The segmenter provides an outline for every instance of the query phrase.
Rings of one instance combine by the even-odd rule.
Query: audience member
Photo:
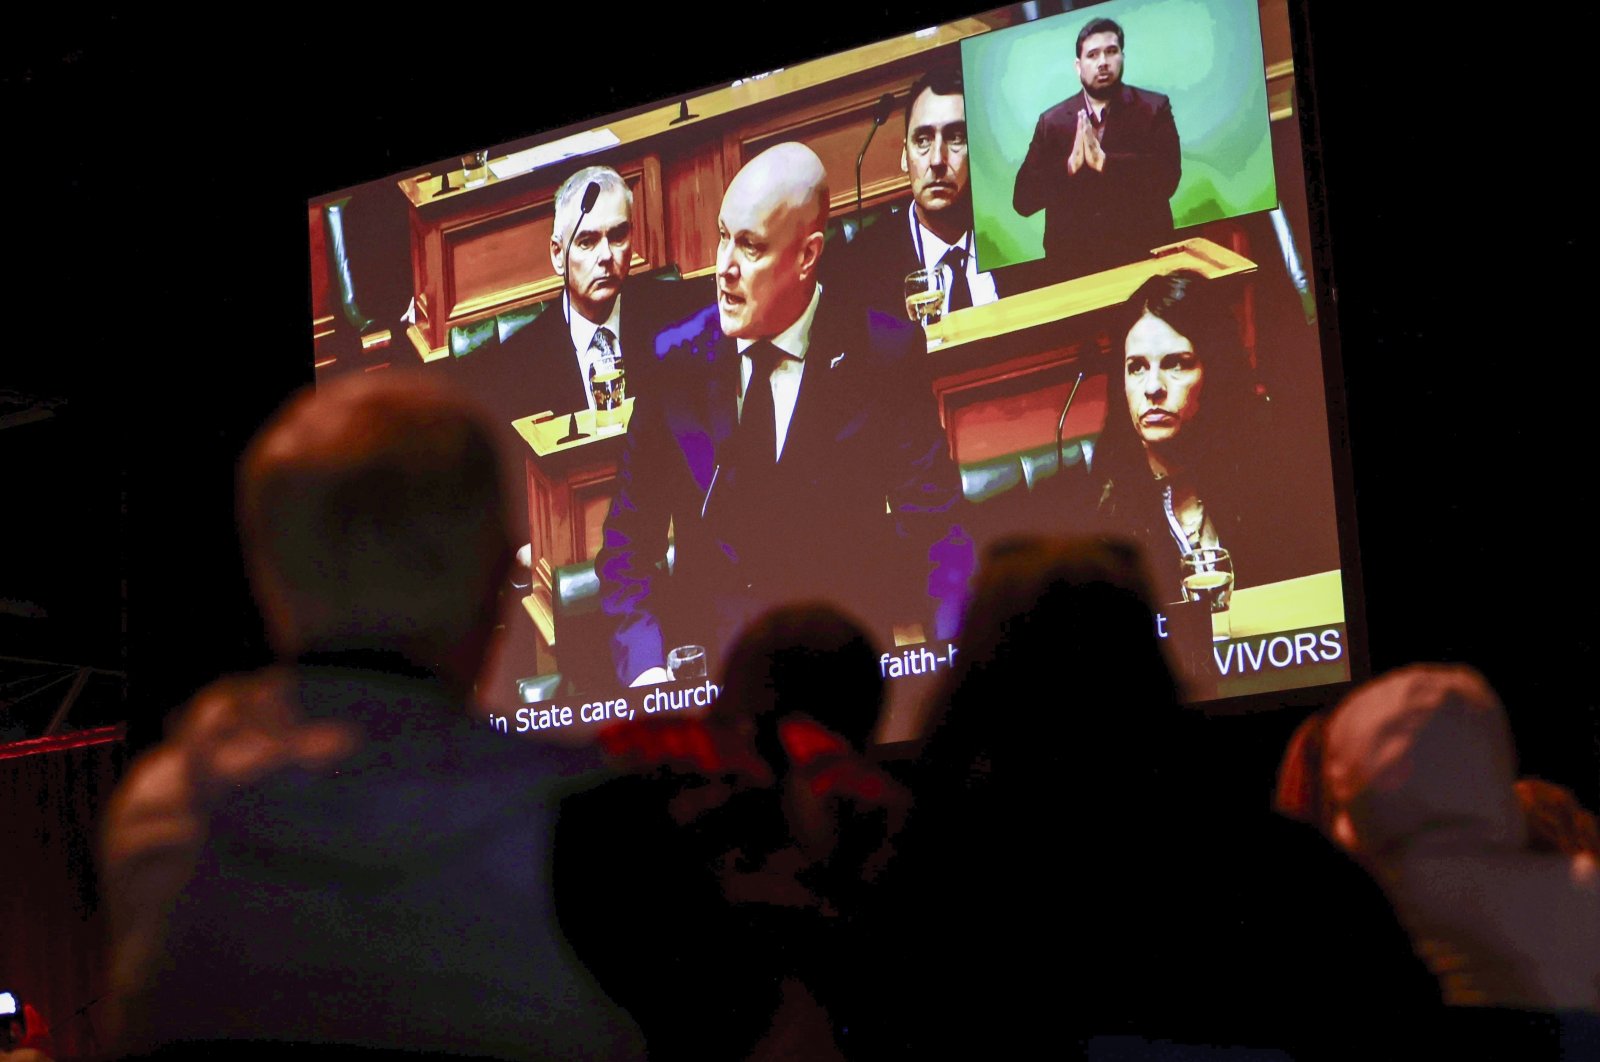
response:
[[[1514,789],[1525,818],[1530,849],[1539,852],[1555,853],[1573,856],[1585,854],[1600,860],[1600,824],[1594,814],[1580,804],[1574,794],[1567,788],[1538,778],[1524,777],[1515,782]]]
[[[743,631],[730,650],[718,698],[704,716],[620,727],[608,742],[638,773],[567,801],[558,839],[559,908],[569,935],[608,991],[640,1020],[654,1058],[830,1057],[838,1054],[823,1003],[833,980],[837,926],[858,902],[863,883],[883,863],[886,840],[910,801],[901,789],[862,754],[878,718],[883,692],[877,652],[856,624],[828,605],[800,603],[766,612]],[[630,904],[628,882],[651,880],[651,904]],[[598,849],[583,840],[602,827],[611,843]]]
[[[1373,882],[1312,829],[1219,798],[1202,718],[1179,707],[1132,550],[1117,544],[1024,539],[997,545],[980,574],[960,654],[938,696],[916,808],[854,945],[859,969],[845,1047],[859,1057],[1034,1053],[1043,1042],[1064,1053],[1115,1037],[1288,1048],[1298,1057],[1344,1057],[1379,1042],[1405,1054],[1406,1017],[1426,1013],[1438,994]]]
[[[0,1004],[9,1003],[9,1008],[0,1006],[0,1062],[51,1062],[52,1040],[49,1025],[31,1002],[19,1000],[14,992],[0,993]]]
[[[1448,1004],[1600,1013],[1600,870],[1592,854],[1548,854],[1529,845],[1527,818],[1515,789],[1516,755],[1502,703],[1479,674],[1461,666],[1415,665],[1394,671],[1359,688],[1338,707],[1327,723],[1325,770],[1335,838],[1371,868],[1389,894],[1418,951],[1435,972]]]
[[[1523,777],[1513,785],[1524,816],[1530,851],[1573,855],[1587,853],[1600,859],[1600,824],[1566,787],[1533,777]],[[1331,838],[1335,813],[1328,800],[1324,774],[1327,714],[1319,712],[1307,717],[1293,733],[1280,763],[1274,805],[1279,814],[1316,826]]]
[[[1327,805],[1323,780],[1323,762],[1326,737],[1326,714],[1320,711],[1305,718],[1291,735],[1279,766],[1273,806],[1278,813],[1293,820],[1316,826],[1331,837],[1332,812]]]
[[[240,470],[240,524],[250,575],[279,664],[262,672],[224,679],[196,696],[163,744],[136,763],[112,802],[103,834],[102,871],[112,928],[112,989],[119,1049],[148,1050],[186,1041],[253,1040],[525,1058],[640,1056],[638,1030],[592,984],[557,931],[548,865],[555,807],[587,762],[576,754],[510,741],[473,716],[471,691],[490,644],[496,592],[511,559],[510,524],[491,433],[471,406],[418,375],[349,377],[289,403],[247,449]]]

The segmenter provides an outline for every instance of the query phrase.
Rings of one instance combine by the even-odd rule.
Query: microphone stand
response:
[[[570,263],[570,249],[583,219],[594,207],[600,193],[600,187],[598,181],[591,181],[585,189],[580,207],[580,212],[571,229],[562,257],[562,296],[564,317],[570,329],[570,298],[568,290],[568,274]]]
[[[564,318],[570,333],[570,296],[568,288],[568,276],[570,264],[570,249],[583,219],[594,207],[600,193],[600,187],[598,181],[591,181],[585,189],[580,206],[580,212],[571,229],[562,258],[562,297]],[[575,411],[570,415],[568,433],[557,441],[558,445],[574,442],[580,439],[589,437],[589,433],[579,432]]]
[[[1055,432],[1055,442],[1058,461],[1058,471],[1064,471],[1063,435],[1065,422],[1071,406],[1085,377],[1084,371],[1080,370],[1077,375],[1069,394],[1059,416]]]
[[[885,93],[877,102],[873,117],[873,123],[855,162],[856,219],[859,230],[862,205],[861,171],[866,153],[878,129],[887,119],[893,108],[894,100],[892,93]]]

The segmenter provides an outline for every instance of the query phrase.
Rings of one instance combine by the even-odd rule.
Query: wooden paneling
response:
[[[753,114],[769,113],[773,105],[842,95],[866,71],[919,71],[927,66],[929,53],[1013,22],[1006,12],[996,12],[985,18],[965,18],[774,71],[755,75],[686,99],[695,119],[679,124],[679,99],[594,127],[615,136],[622,151],[635,144],[632,155],[676,155],[681,138],[698,136],[702,130],[722,131],[751,125]],[[484,188],[463,189],[458,159],[443,160],[431,173],[413,173],[396,182],[413,206],[420,207],[443,200],[477,198],[500,182],[492,179]],[[580,131],[576,125],[494,148],[491,162],[532,147],[557,141]],[[453,189],[442,193],[439,173],[449,170]],[[576,159],[552,168],[569,170],[582,164]],[[674,146],[669,149],[661,145],[669,140]],[[909,86],[915,73],[904,82]]]
[[[1280,0],[1261,0],[1259,7],[1263,49],[1263,58],[1267,82],[1270,119],[1276,121],[1291,117],[1294,112],[1294,67],[1289,19],[1287,5]]]
[[[549,245],[553,228],[553,203],[546,201],[471,224],[448,228],[443,233],[446,274],[451,278],[452,300],[448,315],[455,320],[517,300],[547,294],[560,285],[550,263]]]
[[[530,451],[525,463],[530,510],[529,517],[534,579],[525,605],[536,624],[545,647],[554,646],[559,632],[554,631],[555,568],[593,559],[602,544],[603,526],[615,488],[624,439],[621,434],[591,438],[584,443],[541,455]],[[565,417],[554,420],[564,431]]]
[[[962,466],[1047,446],[1055,440],[1056,423],[1071,391],[1075,374],[1064,368],[1042,369],[1037,380],[1029,379],[1021,388],[992,388],[997,393],[972,400],[950,411],[950,427],[955,459]],[[1086,377],[1073,402],[1061,437],[1069,440],[1101,432],[1107,404],[1107,378],[1103,373]]]
[[[673,262],[686,273],[714,266],[717,247],[716,221],[721,199],[727,182],[720,140],[699,138],[684,144],[684,151],[663,162],[664,207],[666,211],[667,261]]]
[[[885,65],[839,63],[835,58],[809,72],[787,71],[727,89],[727,106],[703,109],[701,97],[692,106],[701,117],[683,125],[626,120],[628,135],[613,149],[490,182],[480,187],[437,194],[438,177],[412,176],[398,182],[412,204],[412,272],[419,314],[413,342],[423,360],[443,357],[451,327],[556,295],[561,281],[549,264],[548,245],[553,224],[553,195],[559,182],[581,165],[606,164],[618,169],[634,191],[634,272],[674,264],[685,274],[707,271],[715,264],[717,212],[728,181],[752,156],[777,143],[794,139],[812,147],[825,164],[834,211],[855,209],[855,158],[872,125],[872,116],[881,95],[892,94],[896,107],[874,137],[862,168],[863,204],[871,208],[904,196],[910,185],[900,166],[905,95],[930,60],[927,53],[941,41],[948,44],[982,28],[973,22],[926,37],[909,37],[870,54],[890,61]]]
[[[862,164],[863,207],[875,206],[909,190],[909,179],[900,166],[905,130],[904,115],[905,99],[919,72],[909,72],[903,75],[871,83],[839,98],[824,100],[789,110],[777,118],[745,128],[739,135],[741,165],[772,145],[795,140],[813,148],[825,166],[833,211],[855,209],[855,162],[872,124],[872,118],[879,98],[887,92],[895,97],[895,109],[873,138]]]
[[[457,197],[411,212],[413,282],[418,296],[419,332],[430,351],[418,351],[426,360],[447,345],[449,328],[558,294],[561,280],[551,264],[549,246],[554,225],[554,197],[560,181],[574,170],[565,168],[516,181],[502,182],[481,198]],[[634,195],[632,272],[652,269],[666,262],[667,250],[660,161],[653,156],[631,161],[611,160]]]
[[[603,541],[603,525],[616,489],[616,468],[608,465],[571,482],[572,504],[572,520],[571,563],[592,560],[598,553]]]

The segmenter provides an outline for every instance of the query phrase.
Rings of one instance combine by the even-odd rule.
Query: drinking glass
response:
[[[940,322],[944,314],[945,294],[942,288],[942,270],[936,269],[916,269],[905,277],[905,293],[907,313],[910,319],[923,325],[925,332]],[[929,335],[929,346],[935,345],[941,337]]]
[[[706,649],[701,645],[685,645],[671,649],[667,655],[667,668],[671,672],[674,681],[694,681],[706,678],[707,673]]]
[[[465,176],[464,186],[468,188],[477,187],[487,183],[489,177],[488,162],[488,151],[484,149],[462,156],[461,161]]]
[[[1231,637],[1229,606],[1235,578],[1232,560],[1227,550],[1219,547],[1205,547],[1184,553],[1181,560],[1182,586],[1185,600],[1208,603],[1212,618],[1212,641],[1225,641]]]
[[[622,357],[617,355],[596,357],[590,380],[595,405],[596,417],[596,434],[611,434],[622,430],[622,410],[626,392],[626,376]]]

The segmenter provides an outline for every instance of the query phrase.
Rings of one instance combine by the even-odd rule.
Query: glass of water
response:
[[[705,647],[697,645],[687,645],[674,648],[668,652],[666,664],[675,681],[690,681],[701,680],[707,677],[707,664]]]
[[[944,313],[945,294],[942,288],[942,270],[936,269],[918,269],[908,274],[905,279],[905,299],[908,316],[911,320],[920,323],[926,332],[941,321]],[[929,335],[929,346],[936,344],[940,337]]]
[[[626,373],[621,355],[614,354],[597,358],[592,366],[590,382],[595,404],[596,416],[596,433],[603,435],[622,431],[622,412],[626,391]]]
[[[489,177],[487,148],[462,156],[461,162],[465,175],[464,186],[468,188],[477,187],[487,183]]]
[[[1186,552],[1181,559],[1181,573],[1183,593],[1186,601],[1207,603],[1211,612],[1213,641],[1224,641],[1231,637],[1231,624],[1228,610],[1235,579],[1232,559],[1227,550],[1219,547],[1206,547]]]

